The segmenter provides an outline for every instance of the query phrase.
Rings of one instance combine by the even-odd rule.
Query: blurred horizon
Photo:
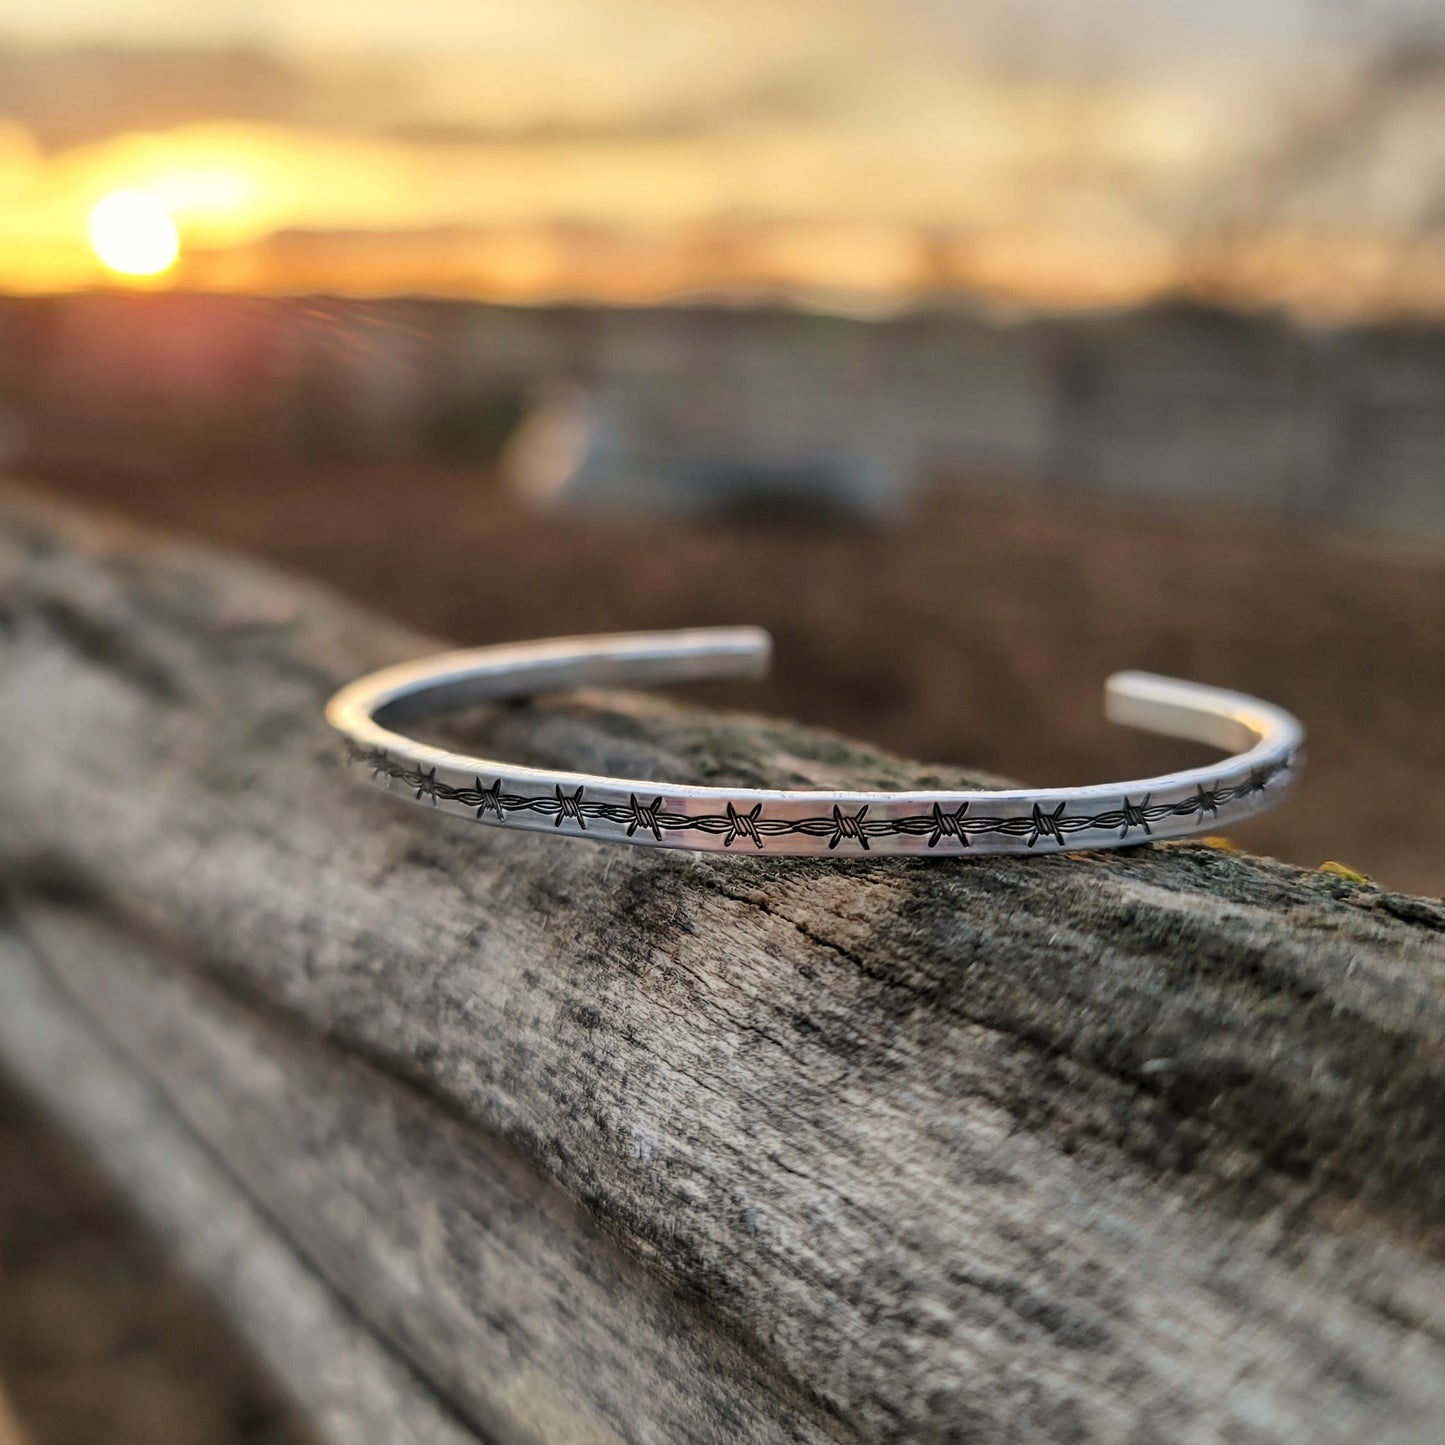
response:
[[[541,0],[524,8],[465,0],[400,9],[371,0],[213,4],[192,10],[149,0],[77,0],[0,17],[0,292],[62,293],[115,284],[86,234],[91,209],[114,191],[146,191],[174,218],[181,253],[162,275],[134,285],[204,291],[428,294],[508,301],[652,302],[706,296],[779,296],[862,310],[954,294],[1043,309],[1130,305],[1173,294],[1332,318],[1445,315],[1445,18],[1436,6],[1392,0],[1224,0],[1208,8],[1097,3],[1085,13],[1065,0],[790,0],[721,0],[683,9],[652,0]]]

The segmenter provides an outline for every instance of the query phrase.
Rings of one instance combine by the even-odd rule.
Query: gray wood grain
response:
[[[0,516],[0,868],[74,1016],[105,1036],[252,1207],[363,1327],[481,1438],[532,1440],[1434,1441],[1445,1399],[1445,907],[1193,843],[1092,856],[921,862],[700,859],[472,828],[377,795],[344,775],[318,709],[341,679],[431,645],[275,573],[10,501]],[[814,731],[616,694],[479,713],[450,735],[523,758],[695,780],[870,786],[966,785],[972,775],[926,769]]]
[[[358,1321],[168,1103],[153,1076],[96,1027],[35,949],[33,939],[8,917],[0,919],[0,1052],[7,1074],[22,1081],[76,1135],[164,1236],[183,1265],[224,1301],[234,1322],[257,1346],[278,1379],[304,1408],[320,1439],[364,1445],[466,1445],[477,1438],[401,1360]],[[88,960],[102,966],[118,955],[113,939],[74,938],[95,946]]]

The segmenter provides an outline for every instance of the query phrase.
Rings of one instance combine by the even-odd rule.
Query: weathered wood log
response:
[[[262,568],[108,529],[13,500],[0,512],[0,867],[18,915],[0,952],[0,1059],[85,1138],[221,1299],[330,1439],[341,1441],[1437,1440],[1445,1403],[1445,906],[1196,844],[1089,855],[932,863],[694,858],[472,828],[401,806],[346,777],[319,708],[337,682],[431,645]],[[817,732],[610,693],[488,711],[457,735],[503,754],[627,773],[844,786],[969,785]]]
[[[160,1096],[155,1075],[96,1028],[67,996],[62,976],[38,958],[29,937],[9,917],[0,928],[0,971],[5,1009],[0,1010],[0,1059],[64,1119],[173,1247],[180,1263],[220,1296],[239,1329],[254,1340],[326,1440],[393,1441],[400,1445],[463,1445],[476,1439],[422,1381],[352,1317],[249,1193]],[[107,969],[130,955],[105,936],[89,959]]]

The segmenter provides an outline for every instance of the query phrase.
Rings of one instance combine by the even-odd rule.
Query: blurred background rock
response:
[[[779,637],[779,675],[747,700],[929,758],[1060,784],[1186,763],[1188,748],[1112,734],[1098,712],[1104,674],[1136,665],[1256,691],[1296,709],[1311,730],[1311,773],[1295,800],[1240,832],[1240,843],[1309,865],[1338,858],[1394,887],[1440,893],[1445,872],[1445,14],[1428,0],[1222,0],[1210,6],[1045,0],[554,1],[417,5],[65,0],[0,16],[0,469],[37,487],[285,562],[441,636],[468,642],[617,627],[759,621]],[[266,1387],[23,1103],[0,1097],[0,1376],[37,1443],[292,1439]]]

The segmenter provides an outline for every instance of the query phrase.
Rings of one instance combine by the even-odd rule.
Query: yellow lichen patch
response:
[[[1319,871],[1345,880],[1352,883],[1368,885],[1374,883],[1370,877],[1345,864],[1332,860],[1323,862],[1319,867]]]

